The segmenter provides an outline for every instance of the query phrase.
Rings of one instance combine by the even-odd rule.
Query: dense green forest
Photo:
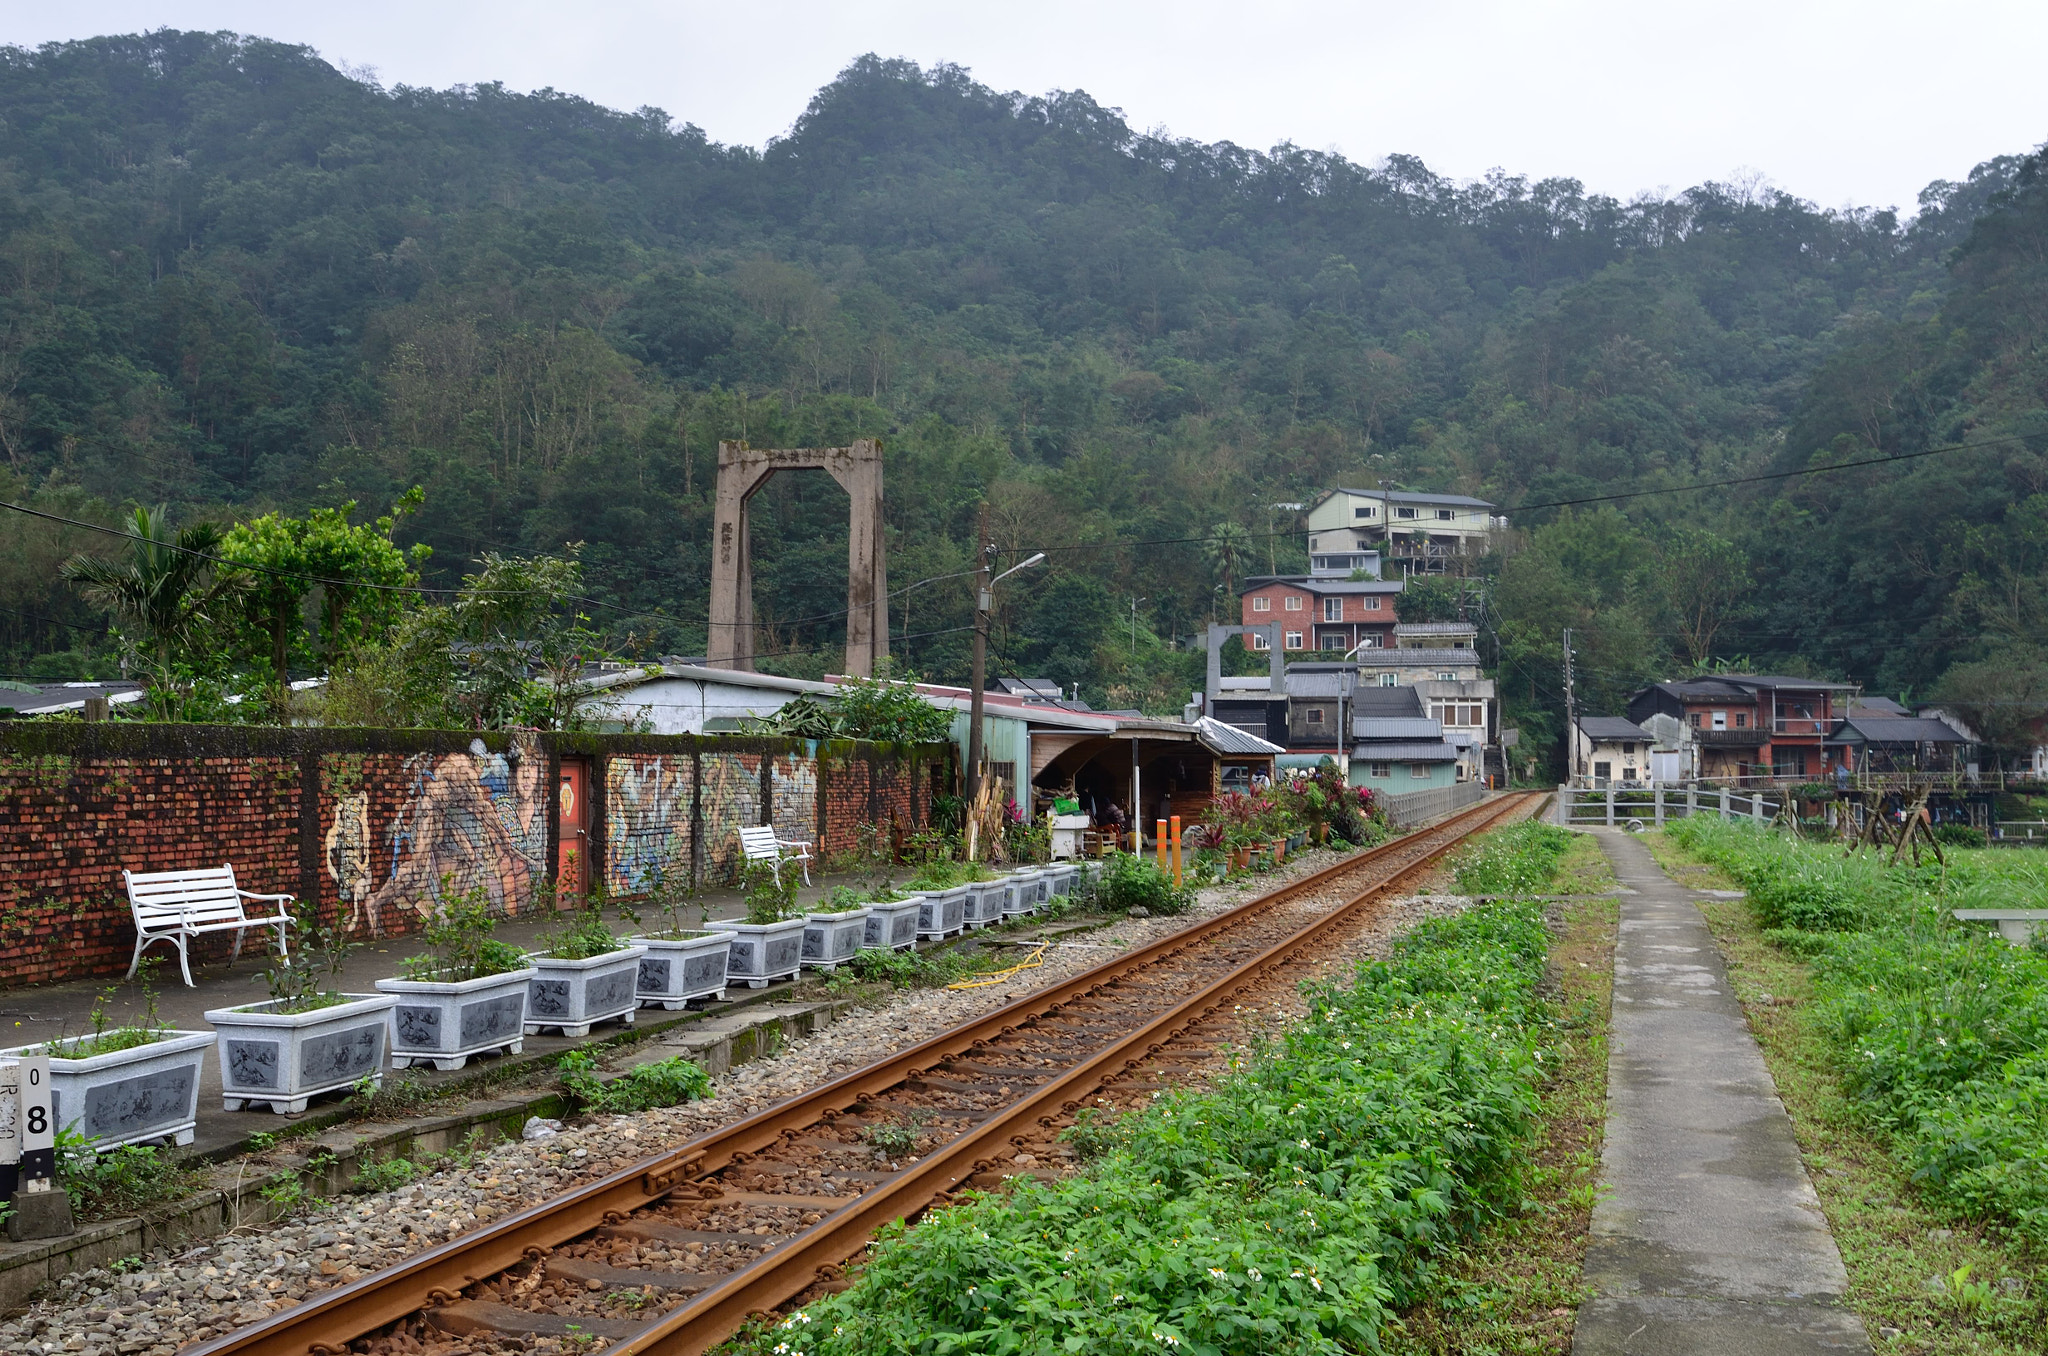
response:
[[[1200,672],[1184,641],[1220,609],[1226,576],[1303,564],[1295,502],[1358,479],[1485,495],[1518,525],[1473,595],[1516,717],[1541,741],[1555,726],[1560,627],[1577,625],[1591,707],[1612,709],[1639,678],[1714,663],[1831,674],[1914,696],[2036,673],[2048,555],[2048,169],[2040,155],[2002,157],[1924,191],[1915,211],[1823,210],[1764,184],[1717,184],[1622,203],[1565,180],[1452,183],[1402,155],[1371,167],[1285,145],[1265,152],[1144,135],[1085,94],[998,94],[959,70],[862,57],[765,150],[721,146],[655,108],[619,113],[555,91],[382,89],[345,76],[308,49],[250,37],[168,31],[0,52],[0,499],[102,524],[162,503],[172,525],[355,504],[364,522],[422,488],[391,530],[444,588],[495,552],[577,556],[588,623],[624,652],[702,653],[710,492],[719,438],[780,446],[885,439],[896,653],[926,675],[964,676],[969,597],[961,572],[984,497],[1005,551],[1049,550],[1051,562],[1004,585],[997,669],[1059,678],[1097,702],[1176,711]],[[756,504],[756,592],[774,667],[802,674],[833,669],[844,601],[845,496],[823,476],[781,476]],[[106,616],[56,568],[71,553],[121,544],[18,513],[0,513],[0,674],[75,677],[114,663]],[[1539,505],[1942,448],[1988,444],[1881,466],[1559,509]]]

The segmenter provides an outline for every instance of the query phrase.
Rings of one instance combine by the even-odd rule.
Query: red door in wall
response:
[[[589,834],[588,797],[588,766],[584,761],[565,758],[561,761],[558,793],[557,903],[560,908],[577,907],[586,888]]]

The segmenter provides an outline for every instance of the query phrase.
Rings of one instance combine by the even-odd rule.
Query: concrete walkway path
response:
[[[1838,1303],[1848,1280],[1769,1073],[1728,982],[1721,955],[1690,893],[1665,875],[1640,841],[1622,832],[1599,831],[1602,844],[1624,888],[1615,961],[1608,1111],[1600,1200],[1595,1208],[1585,1276],[1597,1295],[1578,1310],[1574,1356],[1785,1356],[1872,1351],[1861,1319]]]

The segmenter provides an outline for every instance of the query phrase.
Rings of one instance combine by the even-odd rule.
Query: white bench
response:
[[[149,873],[122,871],[138,937],[128,977],[134,977],[144,949],[158,940],[170,941],[177,947],[185,985],[193,986],[187,951],[190,938],[216,932],[236,931],[233,959],[238,959],[246,929],[276,927],[280,952],[288,956],[287,931],[291,919],[283,906],[296,898],[289,894],[258,894],[239,889],[231,864],[219,868]],[[253,900],[277,905],[275,916],[249,916],[243,902]]]
[[[743,827],[738,830],[746,862],[770,862],[779,885],[779,867],[785,860],[800,863],[805,885],[809,887],[808,863],[811,859],[811,841],[780,840],[771,825],[754,827]]]

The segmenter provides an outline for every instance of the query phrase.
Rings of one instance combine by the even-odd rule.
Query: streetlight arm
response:
[[[1039,552],[1007,570],[995,576],[990,582],[991,586],[1012,574],[1037,564],[1047,559],[1045,553]]]

